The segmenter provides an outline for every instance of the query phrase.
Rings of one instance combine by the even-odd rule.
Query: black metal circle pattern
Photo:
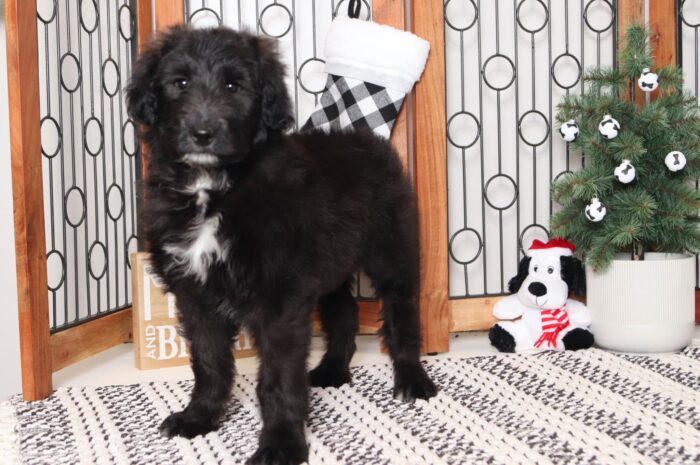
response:
[[[115,97],[119,91],[121,78],[118,65],[114,59],[110,57],[103,63],[102,70],[102,88],[109,97]]]
[[[511,58],[502,54],[498,53],[489,57],[484,63],[482,67],[481,73],[485,84],[492,89],[498,91],[502,91],[510,87],[514,82],[516,78],[516,68],[514,63]],[[511,75],[507,83],[499,85],[490,81],[487,75],[488,71],[487,69],[490,63],[494,60],[499,60],[497,59],[504,60],[510,67]]]
[[[72,227],[75,228],[79,227],[85,220],[87,207],[86,206],[86,199],[83,190],[76,186],[72,186],[67,192],[64,198],[64,214],[66,222]],[[80,210],[76,210],[79,206]]]
[[[474,26],[478,20],[479,14],[477,6],[474,0],[463,0],[463,4],[467,4],[471,6],[472,12],[471,20],[466,22],[466,25],[462,26],[457,25],[455,18],[449,19],[455,14],[452,12],[450,12],[450,7],[456,5],[456,0],[447,0],[444,6],[444,15],[445,23],[453,30],[462,32],[468,30]]]
[[[696,28],[700,27],[700,18],[697,19],[697,22],[693,23],[688,19],[688,16],[685,10],[686,5],[687,1],[686,0],[682,0],[681,5],[679,9],[679,15],[682,22],[687,26],[692,28]]]
[[[540,110],[528,110],[522,114],[518,122],[518,133],[521,139],[528,145],[535,147],[542,145],[548,139],[550,131],[550,125],[545,115]],[[526,118],[530,119],[534,117],[539,119],[543,122],[545,129],[544,133],[540,139],[535,141],[529,140],[526,137],[522,126],[527,123]]]
[[[47,272],[47,286],[50,291],[54,292],[61,288],[61,287],[65,281],[66,269],[64,256],[59,251],[54,249],[49,252],[46,256]],[[59,268],[61,272],[59,277],[57,278],[53,275],[52,270],[58,269]],[[58,260],[58,263],[52,263]]]
[[[125,4],[119,8],[118,25],[118,29],[121,36],[127,42],[132,40],[135,29],[135,21],[132,9],[129,5]],[[126,21],[124,20],[126,15]]]
[[[448,251],[452,259],[456,262],[462,265],[468,265],[476,261],[481,254],[483,249],[483,241],[479,233],[474,228],[462,228],[454,233],[449,240]],[[471,257],[467,258],[459,257],[455,250],[460,244],[466,244],[469,240],[469,236],[476,238],[477,243],[476,252],[472,253]]]
[[[137,243],[139,238],[135,235],[131,235],[125,242],[125,249],[126,263],[129,269],[131,269],[130,254],[137,251],[138,244]]]
[[[62,56],[59,63],[60,75],[60,82],[63,89],[70,93],[74,93],[80,86],[82,79],[82,70],[78,58],[73,53],[69,52]]]
[[[44,11],[48,4],[47,2],[38,2],[36,6],[37,8],[37,17],[42,23],[47,24],[53,21],[56,17],[58,10],[58,5],[57,0],[53,0],[51,4],[52,7],[50,15],[45,11]]]
[[[277,3],[272,3],[267,6],[261,11],[259,19],[259,26],[261,31],[267,36],[275,38],[280,38],[286,35],[292,28],[294,21],[291,11],[284,5]],[[278,11],[282,13],[286,16],[287,23],[285,27],[280,28],[281,32],[276,33],[273,31],[265,27],[266,14],[268,17],[274,14]]]
[[[90,155],[94,157],[98,156],[104,147],[104,134],[103,127],[99,119],[92,115],[85,123],[83,129],[83,134],[85,151]]]
[[[40,120],[41,144],[41,151],[44,157],[51,159],[56,156],[60,151],[62,144],[62,133],[59,123],[51,116],[45,116]],[[54,142],[56,147],[53,149],[46,147],[49,141]]]
[[[130,157],[134,157],[137,153],[136,133],[136,129],[133,120],[129,117],[124,123],[122,127],[121,133],[122,137],[122,149],[125,154]]]
[[[524,228],[521,232],[518,238],[518,246],[520,251],[525,255],[524,242],[526,234],[530,233],[531,230],[538,230],[544,233],[544,235],[539,237],[540,240],[546,241],[549,237],[549,231],[542,225],[535,223],[533,223]],[[527,246],[529,247],[529,243]]]
[[[465,111],[461,111],[452,115],[447,122],[447,137],[450,143],[456,147],[462,149],[466,149],[472,147],[478,140],[481,134],[481,126],[476,116],[469,112]],[[468,142],[460,142],[458,134],[463,134],[467,132],[465,127],[470,123],[474,126],[473,137]],[[462,127],[459,127],[461,123]]]
[[[516,201],[518,197],[518,187],[515,181],[511,176],[502,173],[493,176],[489,179],[484,187],[483,192],[484,199],[488,205],[497,210],[502,211],[511,207]],[[494,182],[498,182],[499,181],[505,181],[507,186],[508,184],[512,190],[512,195],[511,199],[498,205],[492,193],[490,193],[490,189]]]
[[[105,195],[106,209],[107,214],[112,221],[117,221],[123,215],[125,202],[123,188],[117,184],[111,184],[107,190]]]
[[[300,86],[308,93],[316,95],[321,93],[325,88],[325,75],[323,69],[325,61],[319,58],[312,57],[306,60],[300,65],[297,77]],[[317,87],[313,88],[308,81],[309,81],[312,74],[316,74],[324,79],[318,79]],[[313,70],[314,65],[315,66],[320,69]]]
[[[81,26],[88,34],[92,34],[96,31],[100,21],[99,10],[97,3],[97,0],[81,0],[79,7],[79,19]],[[84,8],[85,5],[91,5],[92,10],[91,10],[90,14],[86,14]],[[88,23],[88,17],[91,16],[92,23],[90,26]]]
[[[203,7],[196,10],[191,13],[189,18],[188,23],[196,27],[204,27],[221,26],[222,22],[221,18],[218,13],[214,10],[210,8]]]
[[[569,170],[564,170],[566,171],[563,171],[558,174],[553,178],[552,183],[556,183],[558,181],[562,178],[570,174],[573,174],[573,172]]]
[[[88,250],[88,272],[93,279],[100,280],[106,273],[108,265],[108,259],[106,247],[100,241],[94,241]],[[95,271],[99,269],[99,273]]]
[[[582,69],[580,61],[573,55],[567,52],[565,52],[557,56],[553,62],[551,68],[551,75],[553,80],[560,88],[565,89],[570,89],[577,85],[581,78],[582,73]],[[561,60],[572,60],[576,67],[576,72],[575,79],[569,84],[563,83],[562,76],[557,76],[558,65],[566,62],[561,62]]]
[[[602,33],[612,28],[614,24],[616,15],[615,9],[609,0],[591,0],[585,6],[583,15],[584,21],[587,27],[591,30],[598,33]],[[609,10],[610,18],[608,24],[604,26],[600,26],[596,27],[591,24],[591,20],[589,17],[589,11],[590,7],[595,4],[605,4]]]
[[[521,9],[527,0],[521,0],[518,5],[516,11],[516,20],[519,27],[525,31],[533,34],[542,31],[548,23],[549,19],[549,11],[546,5],[540,0],[531,0],[536,2],[536,4],[540,5],[544,12],[544,19],[540,25],[533,26],[531,27],[527,27],[521,16]]]

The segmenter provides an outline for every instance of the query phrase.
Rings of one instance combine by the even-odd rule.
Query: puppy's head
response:
[[[289,127],[293,121],[290,100],[284,80],[285,70],[278,58],[275,45],[271,40],[224,28],[201,30],[177,27],[162,33],[150,44],[136,62],[127,91],[127,105],[130,116],[142,126],[145,139],[158,147],[159,156],[168,160],[200,165],[237,163],[245,159],[253,147],[263,144]]]

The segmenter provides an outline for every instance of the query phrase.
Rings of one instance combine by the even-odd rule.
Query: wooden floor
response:
[[[54,373],[53,378],[54,388],[69,386],[95,386],[117,384],[145,383],[153,381],[191,379],[193,375],[189,366],[142,371],[135,368],[131,343],[117,346]],[[495,349],[489,344],[486,332],[463,332],[450,335],[450,352],[423,358],[454,358],[495,353]],[[374,335],[357,336],[357,351],[352,361],[352,366],[389,362],[388,355],[380,351],[378,337]],[[320,359],[323,353],[323,339],[314,336],[308,366],[314,366]],[[241,374],[254,374],[257,370],[257,360],[253,358],[237,360],[237,371]],[[700,340],[700,324],[695,331],[695,338]]]

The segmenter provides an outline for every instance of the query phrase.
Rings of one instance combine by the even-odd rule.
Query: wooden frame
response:
[[[45,227],[44,218],[40,118],[36,8],[35,2],[23,0],[7,0],[5,6],[8,85],[15,236],[19,321],[23,396],[25,400],[36,400],[48,396],[52,391],[47,282]]]
[[[445,83],[444,79],[445,67],[443,1],[439,0],[412,1],[411,22],[414,33],[430,42],[431,48],[425,71],[414,91],[414,132],[413,136],[414,158],[414,180],[418,201],[420,228],[421,266],[421,288],[419,300],[424,351],[429,353],[449,351],[448,271],[446,150]]]

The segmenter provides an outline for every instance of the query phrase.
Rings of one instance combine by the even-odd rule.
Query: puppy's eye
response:
[[[227,81],[225,85],[227,91],[231,93],[235,93],[239,90],[240,86],[235,82],[231,81]]]
[[[549,274],[553,274],[554,270],[554,268],[552,267],[548,267],[547,272]]]
[[[173,81],[173,85],[179,89],[181,90],[186,89],[189,85],[189,81],[186,79],[182,78],[178,78]]]
[[[535,266],[533,270],[535,272],[539,271],[538,270],[538,266]]]

